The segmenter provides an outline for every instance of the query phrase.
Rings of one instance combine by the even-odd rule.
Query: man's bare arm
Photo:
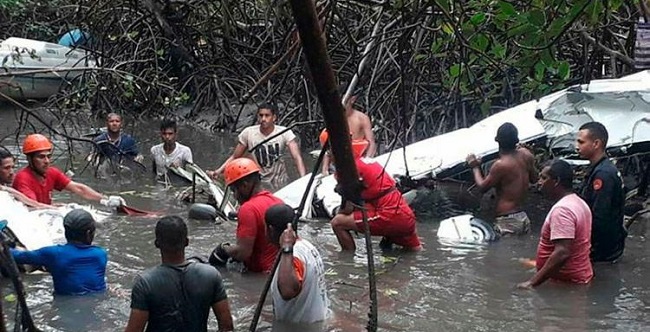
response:
[[[525,161],[529,178],[529,183],[533,184],[537,182],[538,178],[538,174],[537,169],[535,163],[535,159],[531,149],[526,145],[520,145],[517,149],[517,153],[521,154]]]
[[[235,245],[225,246],[225,249],[229,256],[238,261],[242,262],[246,261],[252,256],[255,240],[254,236],[249,238],[237,238],[237,244]]]
[[[300,148],[299,148],[298,144],[295,139],[291,140],[288,144],[289,151],[293,158],[299,173],[301,177],[305,175],[306,173],[305,168],[301,154]]]
[[[226,165],[231,161],[234,159],[242,157],[247,151],[247,146],[243,144],[239,141],[235,148],[232,155],[215,171],[217,174],[221,174],[224,170]]]
[[[92,201],[99,202],[103,197],[103,195],[86,185],[75,181],[71,181],[64,189],[84,198]]]
[[[480,166],[480,160],[473,155],[471,155],[466,158],[468,163],[472,169],[473,176],[477,187],[482,191],[480,192],[485,192],[494,187],[500,182],[503,172],[501,163],[499,160],[495,161],[486,177],[483,176]]]
[[[373,131],[372,130],[372,124],[369,117],[365,114],[361,113],[362,115],[362,127],[364,134],[365,139],[367,140],[369,144],[366,152],[364,156],[370,157],[374,157],[376,153],[376,144]]]
[[[232,317],[231,313],[227,299],[217,302],[212,305],[212,309],[216,317],[218,324],[219,332],[233,331],[234,329]]]
[[[529,161],[529,182],[532,183],[536,183],[538,180],[538,172],[535,163],[535,159],[533,155],[529,152],[528,153],[527,157]]]
[[[136,309],[131,309],[130,316],[126,327],[124,332],[142,332],[145,328],[148,321],[149,316],[149,312],[147,311]]]
[[[561,239],[553,241],[554,246],[554,250],[542,268],[527,282],[520,284],[520,288],[526,288],[526,286],[535,287],[541,284],[558,272],[559,272],[562,267],[571,254],[570,250],[572,239]]]
[[[325,175],[329,175],[329,168],[331,163],[331,159],[329,155],[329,153],[326,153],[323,159],[322,164],[322,174]]]

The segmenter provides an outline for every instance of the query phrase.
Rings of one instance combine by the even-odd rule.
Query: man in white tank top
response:
[[[325,271],[322,259],[319,252],[311,243],[306,240],[298,238],[292,228],[291,223],[294,217],[294,210],[286,204],[278,204],[269,208],[265,214],[265,220],[267,227],[267,235],[270,241],[281,248],[281,259],[278,268],[274,273],[271,289],[275,320],[296,323],[312,323],[325,320],[329,315],[329,302],[325,282]]]

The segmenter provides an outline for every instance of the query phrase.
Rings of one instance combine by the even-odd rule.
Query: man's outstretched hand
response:
[[[472,168],[479,167],[481,164],[481,159],[477,157],[473,154],[469,154],[466,158],[466,161],[469,167]]]
[[[108,196],[110,197],[105,197],[100,200],[100,204],[110,208],[117,208],[126,204],[125,200],[122,197],[118,196]]]

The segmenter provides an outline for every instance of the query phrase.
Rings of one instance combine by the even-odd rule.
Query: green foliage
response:
[[[620,1],[561,0],[551,1],[511,1],[471,0],[456,4],[438,1],[438,9],[446,14],[440,24],[441,36],[448,35],[453,38],[434,38],[430,48],[432,58],[439,58],[443,53],[448,57],[448,67],[440,73],[444,88],[466,95],[479,94],[476,106],[483,114],[487,114],[491,106],[502,103],[505,91],[517,91],[518,95],[511,95],[505,98],[515,103],[539,97],[581,80],[576,69],[584,66],[584,58],[575,57],[575,39],[579,29],[590,31],[600,29],[602,22],[611,22],[624,2]]]
[[[0,0],[0,10],[5,10],[9,11],[13,10],[22,9],[23,1],[21,0]]]

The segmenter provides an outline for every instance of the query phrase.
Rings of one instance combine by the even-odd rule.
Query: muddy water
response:
[[[595,266],[596,278],[590,286],[572,286],[549,283],[533,291],[515,290],[515,285],[532,275],[516,261],[519,257],[533,257],[541,223],[549,204],[536,194],[531,194],[529,207],[534,223],[534,231],[530,236],[505,240],[487,245],[458,245],[441,243],[434,237],[440,218],[478,209],[478,199],[467,193],[466,188],[456,185],[450,185],[420,198],[418,231],[424,242],[425,250],[416,254],[397,252],[376,254],[380,331],[647,331],[650,312],[650,267],[648,263],[649,246],[643,236],[631,237],[623,260],[617,264]],[[25,279],[29,305],[38,325],[48,331],[114,331],[124,329],[129,313],[129,294],[135,274],[159,263],[159,255],[153,245],[155,219],[127,217],[112,217],[98,229],[96,243],[108,249],[110,259],[107,276],[111,290],[106,295],[80,298],[53,297],[51,279],[46,275],[27,275]],[[327,223],[301,224],[300,235],[315,244],[322,253],[328,273],[327,278],[334,317],[318,330],[333,331],[364,331],[368,311],[366,266],[362,238],[357,241],[357,254],[340,254],[334,234]],[[186,206],[174,198],[181,188],[169,188],[155,183],[148,177],[119,181],[96,180],[89,171],[80,174],[78,167],[76,179],[108,193],[121,193],[131,205],[146,209],[186,215]],[[247,330],[265,279],[259,275],[241,274],[235,271],[223,271],[237,330]],[[184,126],[178,139],[193,148],[195,161],[205,168],[212,167],[226,158],[234,138],[227,136],[211,136]],[[207,222],[189,221],[190,243],[187,255],[206,254],[220,241],[232,241],[236,225],[230,221],[217,226]],[[144,148],[157,142],[155,124],[143,124],[134,130]],[[260,330],[271,330],[272,309],[268,301],[260,325]],[[3,136],[14,117],[0,112],[0,126]],[[284,327],[277,331],[296,331],[304,328]],[[12,291],[5,281],[2,291],[6,295]],[[70,201],[69,197],[60,194],[55,198],[60,201]],[[216,331],[216,321],[211,316],[210,329]],[[11,307],[13,303],[4,298],[4,308]]]

